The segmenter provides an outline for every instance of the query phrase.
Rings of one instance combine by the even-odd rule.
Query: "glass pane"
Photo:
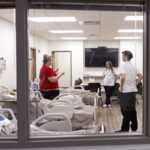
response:
[[[16,83],[17,85],[16,76],[16,38],[15,19],[15,9],[0,9],[0,138],[6,137],[16,137],[17,135],[17,90]]]
[[[30,132],[31,137],[36,136],[46,136],[63,135],[67,134],[71,135],[100,134],[98,135],[109,134],[127,133],[134,134],[135,132],[142,134],[143,130],[142,124],[143,116],[143,100],[142,93],[143,82],[140,78],[143,73],[143,12],[127,11],[113,11],[109,10],[105,11],[97,10],[69,10],[49,9],[47,5],[47,9],[29,9],[29,37],[30,55],[29,59],[30,65],[30,121],[31,125]],[[130,62],[129,60],[133,54],[133,57]],[[138,86],[136,85],[137,80]]]

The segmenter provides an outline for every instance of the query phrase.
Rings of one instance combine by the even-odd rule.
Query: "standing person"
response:
[[[116,77],[116,73],[114,69],[113,68],[112,62],[111,61],[107,61],[106,63],[106,67],[103,73],[104,78],[103,83],[106,95],[105,105],[104,103],[103,107],[105,108],[106,107],[111,107],[110,97],[112,96],[113,91]]]
[[[121,112],[123,117],[121,129],[118,131],[115,132],[128,132],[130,128],[130,126],[132,131],[136,131],[138,127],[137,117],[136,106],[136,98],[137,86],[140,82],[142,79],[142,75],[137,69],[130,61],[133,57],[132,53],[129,51],[123,51],[122,54],[122,59],[124,63],[120,66],[119,72],[120,76],[120,104]],[[137,76],[139,78],[136,80]],[[131,121],[131,126],[130,124]]]
[[[59,91],[58,80],[63,74],[64,76],[64,72],[60,73],[62,74],[57,75],[56,73],[58,70],[58,69],[54,71],[52,69],[50,66],[52,62],[52,60],[51,56],[50,56],[46,54],[43,57],[43,65],[40,71],[40,76],[39,74],[40,82],[40,90],[43,97],[47,99],[51,99],[51,100],[55,98],[55,97],[59,95]]]

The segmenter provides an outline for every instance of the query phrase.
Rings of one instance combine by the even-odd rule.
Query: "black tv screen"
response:
[[[111,48],[103,47],[100,47],[96,48],[85,48],[85,67],[105,67],[106,60],[107,61],[111,61],[114,67],[118,67],[118,48]]]

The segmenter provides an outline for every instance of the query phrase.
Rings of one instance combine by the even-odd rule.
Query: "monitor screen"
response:
[[[100,47],[96,48],[85,48],[85,67],[105,67],[106,60],[107,61],[111,61],[114,67],[118,67],[118,48],[111,48],[103,47]]]

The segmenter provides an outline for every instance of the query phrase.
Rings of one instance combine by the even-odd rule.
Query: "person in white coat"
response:
[[[105,105],[104,103],[103,107],[105,108],[106,107],[110,107],[111,105],[110,97],[112,96],[114,88],[114,86],[116,78],[116,71],[114,69],[111,61],[107,61],[106,63],[106,67],[103,73],[104,78],[103,83],[106,95]]]

